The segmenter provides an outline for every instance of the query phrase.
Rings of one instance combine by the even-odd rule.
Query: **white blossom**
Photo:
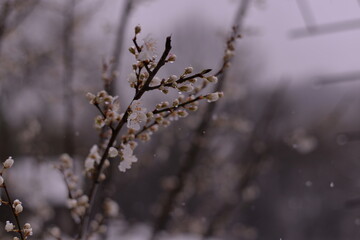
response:
[[[141,102],[137,100],[134,100],[132,104],[130,108],[131,108],[131,113],[129,117],[128,116],[127,126],[128,128],[136,130],[140,130],[140,123],[145,122],[147,119],[146,112],[146,108],[141,107]]]
[[[30,223],[26,223],[23,228],[23,231],[25,236],[29,236],[33,235],[32,227],[31,227]]]
[[[4,163],[3,164],[4,168],[11,168],[14,162],[14,161],[11,156],[7,159],[6,159]]]
[[[133,155],[133,149],[132,149],[130,144],[129,143],[124,145],[122,145],[121,154],[122,160],[118,166],[120,171],[125,172],[126,170],[131,168],[132,163],[137,162],[137,157]]]
[[[138,61],[147,61],[152,60],[155,56],[156,58],[156,43],[152,38],[148,37],[147,37],[142,41],[144,41],[144,45],[143,43],[141,51],[138,55],[137,58]]]
[[[112,147],[110,147],[109,152],[109,156],[112,158],[116,157],[118,154],[118,150],[116,148]]]
[[[14,228],[15,227],[14,224],[10,223],[12,222],[6,221],[5,230],[8,232],[12,231]]]
[[[0,176],[0,186],[2,186],[4,182],[4,180],[2,176]]]

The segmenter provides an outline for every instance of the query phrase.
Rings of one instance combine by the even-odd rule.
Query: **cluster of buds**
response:
[[[73,169],[73,159],[67,154],[62,154],[59,159],[60,163],[57,165],[55,165],[55,169],[56,168],[61,172],[63,176],[69,192],[69,195],[76,195],[78,191],[80,191],[78,188],[78,184],[79,180],[78,176],[74,174]]]
[[[6,221],[5,227],[5,231],[10,232],[17,232],[21,231],[23,233],[24,237],[24,239],[27,239],[28,237],[33,235],[33,231],[31,225],[32,224],[26,223],[21,230],[17,230],[15,229],[15,225],[9,221]],[[19,238],[18,237],[14,237],[13,240],[19,240]]]
[[[71,211],[71,214],[75,222],[79,223],[81,218],[86,212],[86,210],[89,206],[89,199],[87,195],[82,195],[80,196],[76,196],[72,198],[68,199],[67,203],[68,207]]]
[[[106,219],[113,218],[117,217],[119,214],[119,207],[117,203],[109,198],[106,198],[103,204],[103,214],[98,213],[90,223],[90,227],[89,236],[93,236],[99,234],[107,232]]]
[[[10,169],[13,165],[14,164],[14,160],[12,157],[8,157],[3,163],[3,167],[0,171],[0,188],[5,188],[7,197],[9,201],[5,201],[0,198],[0,205],[5,204],[3,205],[7,205],[11,208],[15,218],[16,218],[18,223],[18,216],[22,213],[24,209],[21,201],[17,199],[15,200],[11,203],[10,200],[9,192],[10,191],[6,190],[6,187],[3,176],[6,170]],[[10,232],[16,232],[20,233],[22,239],[26,239],[33,234],[32,228],[30,224],[28,223],[25,224],[22,229],[16,229],[16,226],[12,223],[10,221],[6,221],[5,227],[5,231]],[[13,240],[19,240],[20,238],[14,236]]]
[[[118,98],[117,96],[114,97],[108,94],[106,91],[102,90],[103,91],[99,91],[96,95],[92,93],[88,92],[86,96],[91,104],[95,105],[98,109],[100,111],[101,115],[96,116],[94,123],[95,128],[100,129],[104,127],[105,125],[112,126],[112,124],[115,124],[121,120],[122,116],[123,115],[119,113],[119,107],[120,107],[119,103]]]

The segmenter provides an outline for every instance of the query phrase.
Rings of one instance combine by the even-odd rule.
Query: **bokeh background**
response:
[[[216,72],[221,66],[226,41],[234,24],[240,24],[242,38],[237,41],[236,54],[224,80],[224,98],[217,102],[209,118],[206,112],[210,109],[203,103],[199,111],[159,131],[150,142],[140,144],[135,153],[140,160],[125,174],[117,171],[118,159],[114,161],[111,177],[100,197],[109,196],[118,201],[121,211],[119,219],[111,221],[107,239],[149,239],[154,228],[165,239],[268,239],[317,240],[358,239],[360,235],[360,155],[359,146],[360,132],[359,97],[360,1],[302,0],[91,0],[5,0],[0,2],[0,156],[3,160],[12,155],[16,160],[14,169],[7,174],[13,195],[22,200],[26,214],[25,219],[32,224],[36,235],[33,239],[51,239],[46,232],[48,228],[59,226],[66,236],[74,231],[71,217],[66,207],[66,189],[60,173],[53,167],[62,153],[67,152],[77,160],[76,171],[81,175],[81,166],[92,145],[99,142],[99,134],[93,127],[93,119],[97,113],[84,97],[86,92],[97,92],[103,88],[101,64],[115,59],[114,71],[118,74],[114,91],[125,108],[134,94],[127,81],[134,59],[127,49],[132,45],[133,29],[138,24],[142,26],[141,38],[149,36],[157,41],[158,54],[162,51],[166,36],[171,35],[173,40],[173,51],[177,56],[177,61],[163,69],[160,75],[164,77],[173,74],[180,75],[185,67],[192,66],[197,72],[211,67]],[[181,181],[181,188],[175,195],[172,209],[164,221],[159,217],[168,196]],[[148,110],[167,97],[162,94],[147,95]],[[0,206],[0,219],[3,223],[11,217],[5,207]],[[245,15],[237,19],[237,13],[241,6]],[[206,115],[207,127],[200,125]],[[1,229],[0,239],[8,237]],[[186,163],[192,166],[184,169]]]

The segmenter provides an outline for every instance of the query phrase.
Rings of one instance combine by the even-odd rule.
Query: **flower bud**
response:
[[[136,51],[134,46],[133,46],[129,48],[129,52],[135,55]]]
[[[168,61],[170,62],[174,62],[176,59],[176,55],[174,54],[170,54],[167,60]]]
[[[213,83],[217,83],[218,82],[218,78],[215,76],[210,76],[206,78],[209,82]]]
[[[87,99],[88,99],[90,104],[94,104],[95,103],[95,99],[96,97],[93,93],[87,92],[89,93],[85,93],[87,94],[85,95]]]
[[[178,90],[182,92],[191,92],[194,88],[194,87],[188,84],[178,87]]]
[[[193,68],[192,67],[188,67],[186,68],[185,69],[184,74],[191,74],[193,72]]]
[[[139,34],[141,31],[141,26],[139,25],[138,24],[135,28],[135,34]]]
[[[7,158],[3,164],[4,168],[11,168],[14,162],[14,161],[11,156],[10,158],[9,156],[8,160]]]
[[[116,157],[118,154],[118,150],[116,148],[112,147],[110,147],[109,152],[109,156],[112,158]]]
[[[17,215],[21,213],[23,210],[23,206],[21,204],[17,204],[19,205],[16,205],[15,210],[15,214],[17,214]]]
[[[14,224],[10,223],[12,222],[6,221],[5,230],[8,232],[13,231],[14,227],[15,228]]]

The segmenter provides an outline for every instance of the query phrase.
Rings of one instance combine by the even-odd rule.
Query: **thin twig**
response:
[[[110,139],[108,144],[101,158],[93,179],[92,185],[88,194],[89,200],[89,206],[86,210],[85,214],[81,220],[80,227],[80,232],[77,238],[78,239],[86,240],[86,232],[88,228],[91,213],[94,206],[95,197],[97,193],[100,184],[99,177],[102,172],[105,161],[108,157],[109,150],[113,145],[117,138],[117,137],[123,126],[127,121],[129,114],[132,102],[141,98],[143,94],[147,91],[147,88],[151,81],[155,76],[159,70],[165,63],[168,55],[171,49],[171,38],[170,36],[166,38],[165,49],[161,57],[156,66],[147,79],[144,85],[136,94],[124,113],[124,115],[113,132]]]
[[[122,7],[123,9],[121,16],[119,19],[119,22],[116,37],[114,44],[113,51],[112,56],[113,54],[113,63],[111,66],[110,70],[110,74],[112,74],[118,71],[120,63],[121,63],[121,58],[125,33],[126,28],[127,24],[131,11],[133,7],[133,0],[126,0],[126,1]],[[107,86],[105,89],[110,95],[115,95],[117,86],[115,80],[114,82],[114,78]]]
[[[12,204],[13,202],[8,191],[5,183],[3,183],[2,188],[4,188],[5,192],[7,198],[9,203],[8,203],[10,208],[11,208],[12,213],[16,221],[16,224],[18,228],[21,239],[22,240],[24,240],[25,239],[21,230],[21,227],[19,218],[15,211],[15,208],[12,207]]]

